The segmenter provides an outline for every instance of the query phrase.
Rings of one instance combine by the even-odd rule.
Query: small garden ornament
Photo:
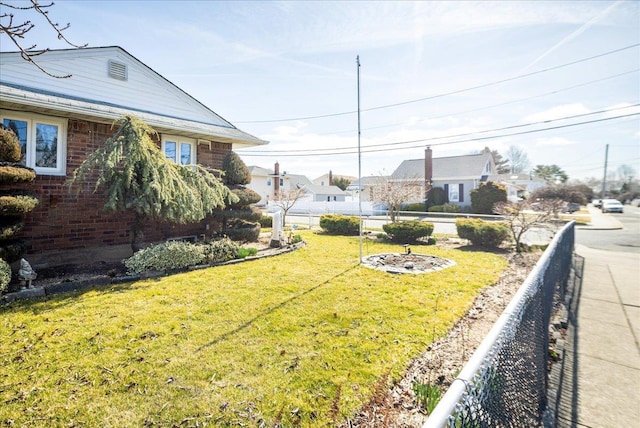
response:
[[[26,261],[23,257],[20,261],[20,268],[18,272],[18,277],[20,281],[21,289],[30,288],[32,286],[31,282],[37,278],[37,273],[33,269],[27,260]]]

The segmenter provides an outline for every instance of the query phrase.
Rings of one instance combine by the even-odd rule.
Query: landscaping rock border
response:
[[[209,265],[200,265],[178,270],[168,271],[161,271],[147,272],[140,275],[132,275],[110,276],[104,273],[100,273],[85,275],[85,278],[76,280],[66,278],[58,281],[49,282],[44,285],[36,285],[31,288],[21,290],[0,296],[0,304],[13,302],[19,300],[29,299],[48,296],[63,293],[85,291],[95,288],[136,281],[143,279],[157,278],[189,271],[245,262],[268,257],[272,257],[294,251],[305,246],[306,242],[302,241],[297,243],[278,248],[266,248],[258,251],[256,255],[247,257]]]

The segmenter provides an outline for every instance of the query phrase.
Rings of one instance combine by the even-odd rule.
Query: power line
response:
[[[463,111],[444,114],[419,120],[418,123],[457,115],[481,111],[493,108],[521,102],[556,94],[581,87],[630,74],[640,71],[639,68],[632,70],[590,81],[541,94],[500,103]],[[416,122],[404,122],[379,126],[364,128],[362,130],[369,130],[386,128],[404,125],[409,125]],[[324,132],[316,135],[333,135],[343,133],[351,133],[355,132],[352,129],[348,130],[329,132]]]
[[[640,46],[640,42],[621,48],[578,60],[556,66],[496,81],[466,88],[412,100],[363,109],[360,111],[371,111],[400,106],[462,93],[478,89],[489,87],[508,82],[555,70],[602,57]],[[233,122],[239,124],[262,123],[270,123],[287,122],[301,120],[308,120],[348,115],[357,113],[357,110],[337,113],[281,119],[258,120],[248,121],[235,121]]]
[[[572,127],[636,116],[640,115],[640,113],[630,113],[630,114],[592,120],[532,130],[509,133],[499,135],[459,140],[449,142],[435,143],[430,143],[431,146],[436,146],[458,144],[466,142],[481,141],[518,135],[522,135]],[[350,154],[358,153],[352,149],[336,149],[339,150],[349,150],[347,151],[338,151],[331,153],[294,153],[290,151],[285,153],[280,153],[276,156],[283,157],[289,157],[294,156],[298,157],[311,156],[330,156]],[[385,148],[368,150],[363,148],[362,152],[370,153],[409,149],[422,147],[422,145],[409,146],[398,148]],[[434,140],[443,137],[432,137],[430,138],[420,139],[384,144],[390,145],[422,143]],[[263,154],[253,153],[239,153],[248,156],[255,156],[259,157],[274,156],[272,152]]]
[[[411,143],[418,141],[431,141],[451,138],[466,137],[464,136],[483,134],[520,128],[536,125],[549,123],[606,113],[618,110],[636,107],[640,106],[640,104],[634,104],[632,105],[619,107],[615,108],[580,114],[553,119],[544,120],[540,121],[523,124],[506,126],[504,127],[458,134],[434,137],[421,140],[414,140],[407,142],[400,142],[384,143],[368,145],[367,148],[393,146]],[[309,153],[313,153],[317,154],[329,151],[335,151],[337,148],[330,148],[326,149],[321,149],[295,150],[296,154]],[[292,150],[273,150],[268,154],[292,153]],[[239,148],[238,153],[249,155],[255,153],[264,153],[260,151],[243,151]],[[346,147],[338,150],[349,150],[354,149],[353,147]]]

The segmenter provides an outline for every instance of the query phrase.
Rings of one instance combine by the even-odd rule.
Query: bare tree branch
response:
[[[502,216],[510,229],[516,246],[516,250],[519,254],[522,251],[521,242],[524,233],[536,226],[546,223],[560,211],[562,205],[564,205],[563,201],[555,200],[545,200],[540,202],[536,202],[537,206],[525,201],[521,201],[516,203],[508,202],[503,202],[497,203],[494,207],[494,212]]]
[[[274,205],[282,209],[283,213],[283,228],[286,223],[286,216],[288,212],[295,204],[295,203],[307,193],[303,185],[302,187],[296,188],[289,191],[280,190],[272,201]]]
[[[400,180],[392,180],[390,177],[380,174],[377,178],[372,190],[372,200],[377,203],[386,205],[389,211],[392,223],[396,221],[398,214],[403,203],[421,199],[423,192],[422,188],[423,180],[418,177],[411,177]]]
[[[26,36],[36,25],[30,20],[26,20],[21,23],[15,21],[16,16],[12,13],[3,12],[0,16],[0,34],[5,34],[18,49],[22,58],[36,67],[41,71],[49,76],[56,78],[68,78],[72,75],[56,75],[47,71],[35,59],[33,59],[51,50],[48,48],[38,49],[36,43],[26,48],[23,44]],[[55,3],[41,4],[36,0],[29,0],[30,6],[20,6],[4,1],[0,3],[0,7],[10,9],[17,12],[26,13],[33,11],[45,18],[48,25],[55,31],[58,40],[62,40],[72,47],[79,48],[87,47],[87,44],[77,45],[68,40],[62,33],[70,27],[70,22],[63,26],[50,19],[48,8],[52,7]]]

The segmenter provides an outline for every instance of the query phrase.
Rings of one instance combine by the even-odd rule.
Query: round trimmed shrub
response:
[[[8,163],[4,162],[0,162],[0,184],[5,184],[26,183],[35,180],[36,176],[35,170],[31,168],[18,164]]]
[[[466,219],[460,218],[456,220],[456,227],[459,237],[470,241],[473,245],[492,248],[497,247],[509,237],[509,228],[504,222],[491,222],[478,219]]]
[[[383,225],[383,229],[394,243],[415,243],[421,238],[428,238],[433,233],[434,227],[433,223],[416,220],[408,221],[387,224]]]
[[[4,260],[0,258],[0,294],[6,291],[11,280],[11,269],[9,264]]]
[[[29,195],[0,195],[0,215],[21,215],[32,211],[40,203],[36,197]]]
[[[239,201],[231,205],[234,207],[243,207],[249,205],[254,204],[260,201],[261,197],[257,192],[249,188],[243,187],[232,187],[230,189],[232,193],[239,197]]]
[[[260,224],[239,219],[235,219],[228,222],[228,228],[224,229],[223,233],[229,237],[232,241],[247,242],[253,242],[257,241],[260,234],[261,228]]]
[[[0,241],[12,239],[21,231],[24,226],[24,221],[22,217],[17,216],[15,217],[5,217],[2,219],[4,224],[0,225]]]
[[[18,137],[16,135],[12,130],[2,127],[0,130],[0,161],[3,161],[15,163],[20,162],[22,156],[21,149]]]
[[[359,235],[360,222],[358,217],[349,216],[337,214],[327,214],[321,216],[319,224],[323,231],[329,234],[351,236]]]

